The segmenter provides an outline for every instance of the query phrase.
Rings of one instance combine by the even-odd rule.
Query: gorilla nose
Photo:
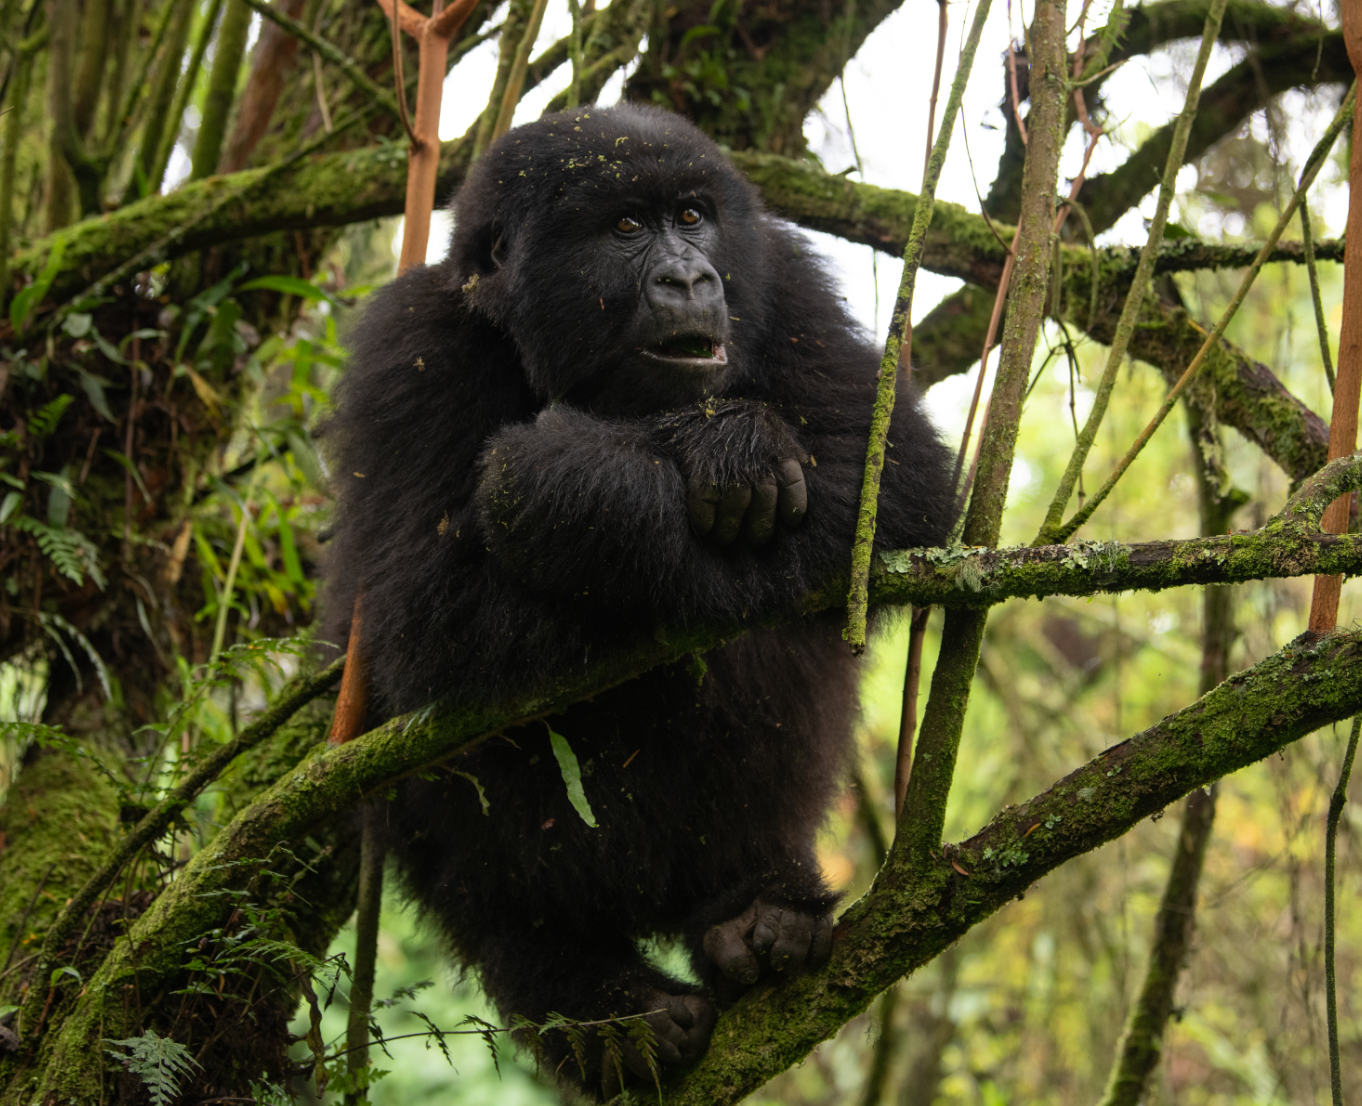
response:
[[[647,301],[654,308],[682,309],[717,306],[723,303],[723,290],[718,274],[708,262],[698,257],[673,257],[654,268],[646,290]]]

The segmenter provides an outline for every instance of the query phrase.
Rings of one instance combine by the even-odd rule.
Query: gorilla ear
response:
[[[490,262],[492,266],[499,269],[504,264],[506,259],[507,247],[505,235],[498,231],[492,243],[489,253]]]
[[[470,244],[469,259],[478,272],[489,275],[502,267],[505,263],[508,250],[507,237],[501,225],[494,222],[479,228]]]

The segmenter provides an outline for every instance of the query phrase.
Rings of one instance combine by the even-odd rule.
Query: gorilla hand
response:
[[[754,484],[740,483],[722,486],[695,473],[691,474],[687,487],[687,513],[692,526],[697,535],[710,537],[719,546],[729,545],[740,533],[746,543],[755,547],[766,544],[774,534],[777,520],[790,529],[798,525],[807,509],[807,490],[802,468],[796,459],[786,458],[776,462],[774,473],[757,477]]]
[[[761,547],[774,536],[777,522],[790,529],[798,526],[807,510],[807,486],[799,459],[804,454],[789,428],[762,404],[738,400],[716,402],[712,399],[691,410],[668,416],[663,426],[671,432],[670,443],[687,478],[687,514],[695,533],[725,547],[740,537],[748,546]]]

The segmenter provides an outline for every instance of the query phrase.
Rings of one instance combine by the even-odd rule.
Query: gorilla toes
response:
[[[816,968],[828,960],[831,948],[832,916],[830,912],[818,915],[790,906],[769,902],[759,897],[739,916],[710,928],[704,938],[703,946],[706,953],[728,980],[743,986],[753,985],[760,976],[763,963],[773,971],[782,972],[792,967]]]
[[[625,1070],[647,1083],[653,1083],[663,1065],[680,1063],[696,1059],[705,1051],[717,1017],[713,1006],[703,997],[693,994],[674,996],[651,988],[640,997],[642,1009],[647,1012],[643,1019],[651,1031],[653,1056],[659,1070],[655,1073],[635,1038],[618,1039],[619,1057]],[[608,1053],[602,1060],[602,1093],[608,1099],[621,1091],[624,1074]]]

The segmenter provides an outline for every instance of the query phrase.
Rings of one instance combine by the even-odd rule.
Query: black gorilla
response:
[[[759,625],[847,572],[878,363],[800,235],[764,212],[753,190],[691,124],[659,110],[625,106],[561,113],[512,131],[489,150],[454,201],[455,233],[447,261],[410,272],[376,295],[357,328],[329,435],[339,503],[327,583],[330,641],[345,641],[354,595],[363,588],[363,643],[379,715],[407,711],[444,696],[485,700],[536,687],[608,650],[697,623]],[[720,1005],[766,973],[817,964],[829,956],[834,899],[820,874],[813,843],[848,757],[856,669],[835,612],[755,629],[696,664],[663,668],[479,747],[450,764],[484,788],[490,813],[461,774],[403,784],[387,812],[391,846],[409,889],[506,1016],[596,1018],[650,1011],[664,1061],[702,1052]],[[879,544],[888,548],[939,544],[951,518],[948,467],[939,441],[910,395],[897,405],[878,516]],[[702,985],[672,979],[649,964],[637,943],[652,934],[681,938]],[[596,829],[575,813],[550,745],[549,724],[576,751]]]

